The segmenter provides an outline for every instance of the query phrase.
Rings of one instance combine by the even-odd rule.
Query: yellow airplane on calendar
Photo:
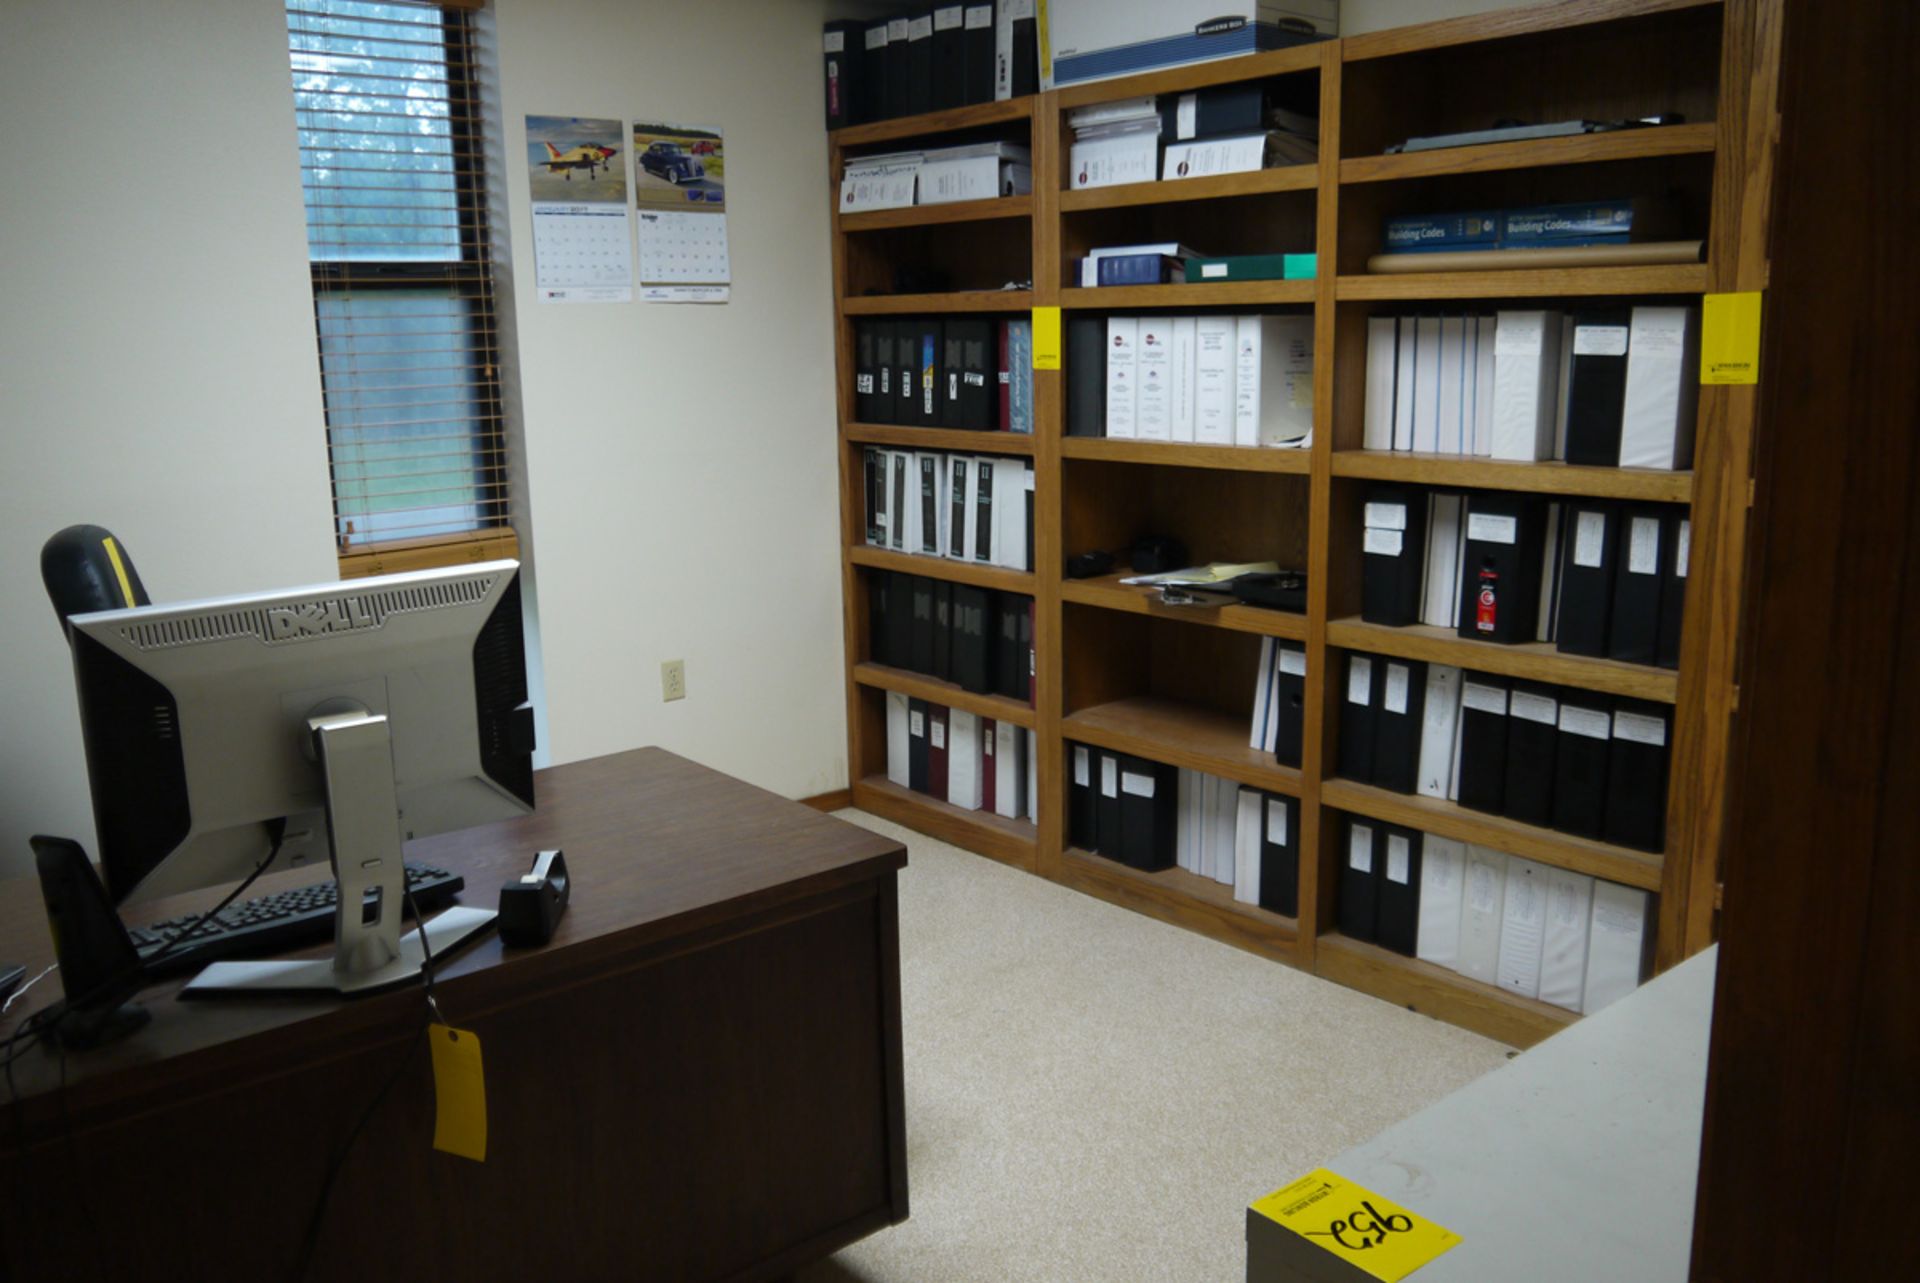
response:
[[[546,163],[550,173],[560,174],[570,182],[572,170],[583,169],[587,171],[589,180],[593,179],[597,168],[610,168],[608,160],[616,154],[616,148],[587,143],[579,144],[563,152],[552,142],[545,144],[549,158]]]

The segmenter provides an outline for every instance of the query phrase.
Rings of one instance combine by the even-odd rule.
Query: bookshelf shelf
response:
[[[1445,968],[1330,932],[1316,940],[1316,972],[1323,977],[1517,1047],[1529,1047],[1579,1019],[1579,1014],[1464,977]]]
[[[1340,162],[1339,174],[1342,184],[1359,184],[1516,169],[1618,161],[1654,157],[1712,153],[1715,147],[1717,128],[1709,122],[1430,150],[1408,153],[1348,158]]]
[[[1693,499],[1692,473],[1579,466],[1556,462],[1516,462],[1423,453],[1368,451],[1335,451],[1332,460],[1333,476],[1459,488],[1480,488],[1574,496],[1685,503]]]
[[[1461,638],[1453,630],[1422,625],[1396,627],[1368,623],[1357,616],[1328,621],[1326,632],[1329,647],[1377,653],[1584,689],[1602,693],[1671,704],[1677,700],[1678,675],[1670,669],[1560,653],[1549,643],[1504,644]]]
[[[910,315],[987,312],[1017,313],[1033,307],[1034,296],[1031,290],[970,290],[927,294],[866,295],[844,298],[841,311],[848,316],[879,315]]]
[[[1756,400],[1750,389],[1700,388],[1693,471],[1679,473],[1364,450],[1367,321],[1375,315],[1441,308],[1573,307],[1582,299],[1696,301],[1701,293],[1764,289],[1780,0],[1560,0],[1066,88],[1028,98],[842,130],[829,135],[831,176],[850,158],[943,138],[1019,140],[1032,146],[1032,196],[856,215],[833,221],[849,761],[857,805],[1090,894],[1513,1043],[1531,1044],[1579,1017],[1341,935],[1334,916],[1344,814],[1369,815],[1656,893],[1656,966],[1665,969],[1711,942],[1730,759]],[[1036,306],[1085,315],[1293,310],[1314,317],[1314,438],[1303,451],[1066,436],[1069,369],[1033,372],[1033,436],[906,428],[855,421],[854,344],[859,317],[1024,314]],[[1365,482],[1371,481],[1679,505],[1691,521],[1686,623],[1678,670],[1562,654],[1551,644],[1494,645],[1438,628],[1373,626],[1361,620]],[[1672,763],[1664,855],[1635,851],[1336,778],[1345,650],[1433,662],[1670,706]],[[1125,753],[1299,798],[1298,919],[1234,903],[1230,889],[1179,869],[1146,874],[1070,846],[1066,820],[1073,743]],[[1247,174],[1071,191],[1072,110],[1087,105],[1264,80],[1291,104],[1318,93],[1320,162]],[[1703,263],[1367,274],[1385,217],[1513,205],[1669,195],[1685,232],[1704,236]],[[861,448],[866,444],[1015,456],[1033,461],[1033,574],[867,548]],[[920,574],[1034,597],[1034,705],[961,693],[946,683],[863,661],[872,570]],[[1038,824],[982,817],[887,782],[883,691],[897,690],[1031,728],[1037,748]],[[1308,608],[1298,616],[1249,606],[1172,607],[1118,578],[1065,579],[1070,554],[1125,545],[1145,532],[1179,536],[1199,558],[1268,556],[1307,570]],[[1311,250],[1321,270],[1314,280],[1068,289],[1071,266],[1096,247],[1170,240],[1225,254]],[[1260,637],[1284,638],[1305,648],[1303,766],[1296,771],[1247,746]],[[1413,153],[1386,153],[1393,142],[1511,117],[1609,120],[1676,112],[1683,124]],[[877,295],[916,273],[970,287],[1031,280],[1030,289]]]
[[[1032,198],[1028,196],[1007,197],[846,213],[838,216],[839,229],[843,234],[908,227],[922,227],[980,221],[1026,219],[1032,214]]]
[[[1308,451],[1267,447],[1220,446],[1107,438],[1069,437],[1060,441],[1063,457],[1179,467],[1301,475],[1308,475],[1312,463]]]
[[[972,453],[991,453],[1032,456],[1036,449],[1033,435],[1008,432],[990,432],[877,424],[847,423],[843,433],[846,440],[854,443],[898,446],[913,449],[941,449]]]
[[[899,553],[855,544],[847,549],[847,558],[854,565],[912,575],[918,575],[981,587],[1032,595],[1037,587],[1034,574],[989,566],[981,566],[952,559]]]
[[[1700,294],[1709,287],[1709,270],[1706,264],[1676,264],[1672,265],[1518,269],[1471,272],[1393,273],[1338,276],[1335,291],[1339,301],[1518,298],[1523,297],[1573,297],[1623,295]]]
[[[1035,824],[962,808],[933,797],[899,786],[881,775],[857,779],[852,786],[853,806],[1031,872],[1036,870],[1037,834]]]
[[[1249,307],[1311,304],[1314,300],[1315,282],[1310,280],[1289,281],[1261,281],[1080,288],[1066,288],[1061,291],[1062,307],[1083,310],[1116,310],[1154,308],[1196,308],[1231,309]]]
[[[892,143],[1032,119],[1035,110],[1036,96],[1015,98],[852,126],[829,132],[833,143],[839,149],[864,149],[873,144]]]
[[[1335,777],[1322,783],[1321,802],[1329,807],[1489,847],[1573,871],[1648,890],[1659,890],[1664,863],[1663,856],[1569,835],[1508,819],[1480,813],[1440,799],[1403,794]]]
[[[1026,729],[1034,729],[1035,713],[1031,705],[1003,696],[968,692],[956,684],[907,670],[864,661],[854,666],[854,679],[863,686],[902,693],[948,707],[958,708],[979,716],[1012,723]]]
[[[1306,615],[1244,605],[1198,606],[1166,605],[1155,588],[1120,583],[1122,575],[1118,574],[1082,580],[1065,580],[1061,586],[1062,601],[1298,641],[1305,641],[1308,631]]]
[[[1318,182],[1318,165],[1296,164],[1249,173],[1136,183],[1063,191],[1060,196],[1061,213],[1070,214],[1084,211],[1181,203],[1314,189]]]
[[[1066,740],[1097,746],[1211,774],[1270,791],[1299,796],[1302,787],[1300,771],[1279,765],[1271,755],[1248,747],[1249,717],[1150,695],[1113,701],[1071,714],[1064,719],[1061,733]]]
[[[1232,887],[1178,868],[1146,872],[1071,846],[1064,851],[1062,881],[1111,902],[1176,925],[1195,927],[1248,951],[1293,962],[1299,947],[1297,920],[1233,900]]]

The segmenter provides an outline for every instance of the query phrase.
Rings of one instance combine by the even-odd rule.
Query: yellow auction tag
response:
[[[1056,306],[1032,308],[1033,354],[1032,368],[1036,370],[1059,370],[1061,366],[1061,309]]]
[[[1395,1283],[1461,1242],[1460,1237],[1325,1169],[1317,1170],[1253,1203],[1251,1209],[1385,1283]]]
[[[1703,301],[1700,380],[1702,384],[1757,384],[1760,349],[1761,291],[1736,293],[1705,294]]]
[[[480,1040],[473,1032],[435,1023],[428,1030],[436,1098],[435,1149],[480,1162],[485,1160],[487,1137],[487,1117]]]

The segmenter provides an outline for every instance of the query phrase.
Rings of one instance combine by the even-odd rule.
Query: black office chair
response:
[[[44,545],[40,557],[43,583],[65,634],[69,617],[90,612],[151,604],[149,597],[126,549],[107,529],[96,525],[78,524],[57,532]]]

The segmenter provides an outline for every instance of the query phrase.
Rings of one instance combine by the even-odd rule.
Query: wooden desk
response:
[[[418,986],[352,1002],[254,999],[176,1002],[178,981],[144,993],[152,1024],[119,1046],[64,1058],[37,1048],[14,1067],[21,1102],[0,1114],[0,1254],[8,1279],[288,1279],[331,1160],[386,1082],[392,1081],[342,1167],[314,1254],[311,1278],[772,1280],[907,1215],[895,872],[906,864],[902,846],[657,749],[645,749],[541,772],[534,816],[411,844],[408,855],[464,874],[464,903],[492,906],[500,883],[525,871],[536,848],[564,847],[575,888],[556,941],[541,950],[505,950],[491,934],[441,966],[436,993],[447,1020],[481,1036],[489,1106],[488,1160],[481,1165],[431,1150],[434,1111]],[[0,885],[0,954],[39,969],[52,956],[36,883]],[[215,902],[202,892],[141,907],[150,921]],[[59,996],[52,976],[17,1005],[13,1017]]]

